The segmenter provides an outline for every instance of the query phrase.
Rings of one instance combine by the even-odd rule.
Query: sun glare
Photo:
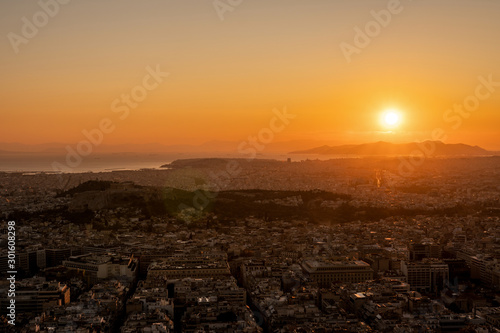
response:
[[[387,110],[383,113],[382,120],[383,124],[387,127],[393,128],[398,126],[400,124],[401,120],[401,116],[399,111],[398,110],[390,109],[392,110]]]

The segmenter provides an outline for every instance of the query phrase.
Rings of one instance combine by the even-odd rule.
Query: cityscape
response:
[[[120,171],[63,175],[61,188],[58,174],[2,173],[2,220],[16,222],[16,325],[22,325],[24,332],[313,332],[334,332],[495,331],[500,317],[499,202],[500,157],[429,158],[412,177],[396,176],[399,159],[387,157],[301,161],[197,159],[175,161],[163,170]],[[242,169],[237,176],[225,180],[225,188],[217,193],[209,191],[214,174],[222,174],[228,163],[237,161]],[[5,245],[0,261],[2,273],[8,271],[8,252]],[[1,301],[3,310],[8,307],[7,288],[5,283]],[[201,201],[200,192],[211,202]],[[1,234],[8,235],[6,222]],[[3,328],[8,329],[7,316]]]
[[[0,333],[247,333],[420,332],[500,333],[500,43],[500,1],[488,0],[451,0],[429,1],[395,0],[184,0],[112,1],[22,0],[0,2],[0,101]]]

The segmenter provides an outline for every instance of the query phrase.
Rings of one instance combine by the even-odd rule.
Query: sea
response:
[[[161,169],[161,166],[172,162],[179,159],[206,158],[244,158],[248,157],[240,154],[216,153],[126,153],[98,154],[82,157],[79,163],[70,164],[66,162],[66,155],[34,153],[6,153],[4,152],[0,154],[0,172],[47,173],[57,172],[59,170],[53,167],[54,164],[64,166],[63,171],[68,173],[101,172],[108,172],[126,170]],[[256,157],[260,159],[272,159],[286,161],[289,157],[293,162],[311,159],[318,159],[322,160],[331,159],[332,156],[327,157],[323,156],[309,155],[281,154],[261,154]]]

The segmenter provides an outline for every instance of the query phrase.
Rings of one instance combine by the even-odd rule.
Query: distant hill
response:
[[[293,141],[275,142],[267,144],[265,148],[265,154],[285,154],[293,149],[292,154],[350,155],[409,155],[417,149],[418,143],[394,144],[386,142],[366,143],[368,144],[332,146],[332,141],[298,140]],[[143,144],[120,144],[110,145],[104,144],[93,146],[93,154],[108,154],[129,153],[148,154],[152,153],[165,154],[173,153],[178,154],[192,154],[196,157],[213,157],[233,155],[238,153],[239,142],[223,141],[212,141],[197,145],[166,145],[157,143]],[[48,155],[53,156],[66,155],[68,146],[74,149],[76,144],[56,143],[29,144],[0,142],[0,156],[19,154],[26,154],[39,156]],[[436,141],[436,155],[468,155],[473,156],[494,155],[499,156],[500,152],[488,151],[480,147],[461,144],[446,144]],[[428,143],[433,141],[425,141]],[[316,147],[311,149],[308,147]]]
[[[323,146],[306,150],[290,152],[293,154],[308,154],[331,155],[348,155],[371,156],[390,155],[388,156],[400,155],[407,156],[420,154],[429,150],[434,150],[430,155],[437,156],[480,156],[497,155],[497,152],[488,151],[478,146],[472,146],[464,144],[446,144],[440,141],[427,141],[419,143],[414,142],[412,143],[397,144],[385,142],[381,142],[353,145],[329,146]]]

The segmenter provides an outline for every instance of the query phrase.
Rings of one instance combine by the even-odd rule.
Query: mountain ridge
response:
[[[419,155],[423,154],[433,156],[477,156],[498,155],[500,152],[489,151],[478,146],[473,146],[461,143],[453,144],[447,144],[440,141],[432,141],[429,140],[421,142],[399,143],[400,144],[381,141],[355,145],[349,145],[331,146],[325,145],[305,150],[293,151],[289,154],[306,154],[329,155],[347,155],[370,156],[393,155]]]
[[[422,150],[419,145],[424,147],[433,143],[436,149],[436,155],[469,155],[473,156],[490,155],[500,156],[500,151],[486,150],[481,147],[461,143],[453,144],[446,144],[439,141],[433,141],[415,142],[400,144],[381,141],[371,143],[355,144],[333,145],[331,141],[315,140],[292,140],[286,141],[271,142],[265,146],[265,153],[294,154],[345,155],[356,155],[360,156],[369,155],[410,155],[415,150]],[[175,144],[149,143],[127,144],[102,144],[93,146],[93,153],[98,154],[137,153],[149,154],[176,153],[202,153],[206,154],[231,153],[238,152],[238,148],[241,142],[235,141],[218,141],[214,140],[199,144]],[[12,143],[0,142],[0,155],[32,154],[37,155],[63,155],[67,153],[67,147],[76,148],[76,144],[69,144],[54,142],[50,143],[32,144]]]

